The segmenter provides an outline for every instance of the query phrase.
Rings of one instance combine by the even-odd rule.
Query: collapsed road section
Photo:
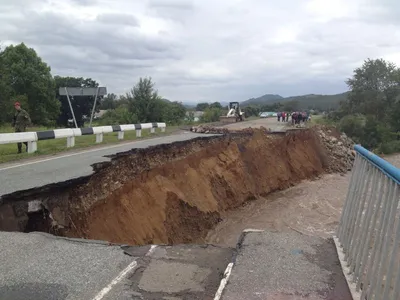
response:
[[[239,207],[246,202],[293,185],[304,179],[311,179],[325,172],[346,172],[351,168],[353,157],[351,140],[330,128],[319,127],[272,135],[267,129],[251,129],[219,136],[207,136],[187,141],[155,146],[145,149],[136,149],[113,156],[110,162],[93,165],[95,172],[89,176],[2,196],[0,210],[0,230],[28,232],[41,231],[63,236],[102,240],[133,245],[160,244],[199,243],[221,219],[221,212]]]

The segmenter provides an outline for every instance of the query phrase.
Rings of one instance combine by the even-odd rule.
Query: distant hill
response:
[[[265,104],[280,102],[276,100],[278,100],[285,99],[282,96],[273,94],[266,94],[262,96],[257,98],[251,98],[247,100],[240,102],[241,106]]]
[[[346,99],[348,92],[343,93],[331,95],[327,95],[311,94],[298,96],[286,97],[284,98],[278,95],[272,95],[268,94],[257,98],[254,98],[241,102],[241,106],[256,105],[271,105],[278,102],[284,104],[288,102],[298,102],[299,108],[304,109],[317,109],[324,110],[338,107],[340,102]],[[275,99],[270,96],[277,96]]]

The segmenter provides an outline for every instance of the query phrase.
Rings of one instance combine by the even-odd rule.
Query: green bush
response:
[[[359,142],[362,138],[364,134],[365,120],[364,116],[358,115],[348,115],[344,117],[339,121],[339,129],[344,132],[349,136],[358,141],[356,142]]]
[[[217,122],[222,114],[222,110],[218,108],[207,108],[204,110],[204,114],[201,117],[201,122],[209,123],[210,122]]]
[[[379,153],[388,154],[397,153],[395,152],[400,152],[400,140],[395,140],[387,142],[381,144],[378,150]]]
[[[103,125],[112,125],[129,124],[133,124],[138,123],[138,119],[136,115],[132,113],[125,107],[122,106],[115,109],[107,111],[101,119],[100,122]]]

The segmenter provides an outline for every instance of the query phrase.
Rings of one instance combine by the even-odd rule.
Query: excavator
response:
[[[228,108],[229,110],[226,116],[220,116],[220,122],[225,123],[232,123],[240,121],[244,121],[245,115],[245,113],[241,111],[240,107],[239,102],[230,102]]]

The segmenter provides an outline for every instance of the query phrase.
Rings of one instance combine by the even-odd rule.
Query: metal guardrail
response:
[[[399,207],[400,197],[400,170],[389,163],[360,146],[355,146],[356,155],[347,195],[343,209],[339,226],[335,240],[345,275],[349,282],[349,286],[352,291],[354,300],[400,300],[400,211]]]
[[[160,123],[156,122],[154,123],[128,124],[81,128],[69,128],[49,130],[45,131],[29,132],[5,133],[0,133],[0,144],[19,143],[26,142],[28,147],[28,153],[34,153],[37,149],[37,142],[43,140],[65,138],[67,139],[67,147],[75,147],[75,137],[86,135],[96,135],[96,143],[102,143],[104,134],[116,132],[118,133],[118,139],[121,140],[124,138],[124,132],[129,131],[136,130],[136,137],[141,137],[142,129],[149,129],[151,133],[155,133],[156,128],[160,128],[161,132],[165,132],[166,127],[166,123]]]

